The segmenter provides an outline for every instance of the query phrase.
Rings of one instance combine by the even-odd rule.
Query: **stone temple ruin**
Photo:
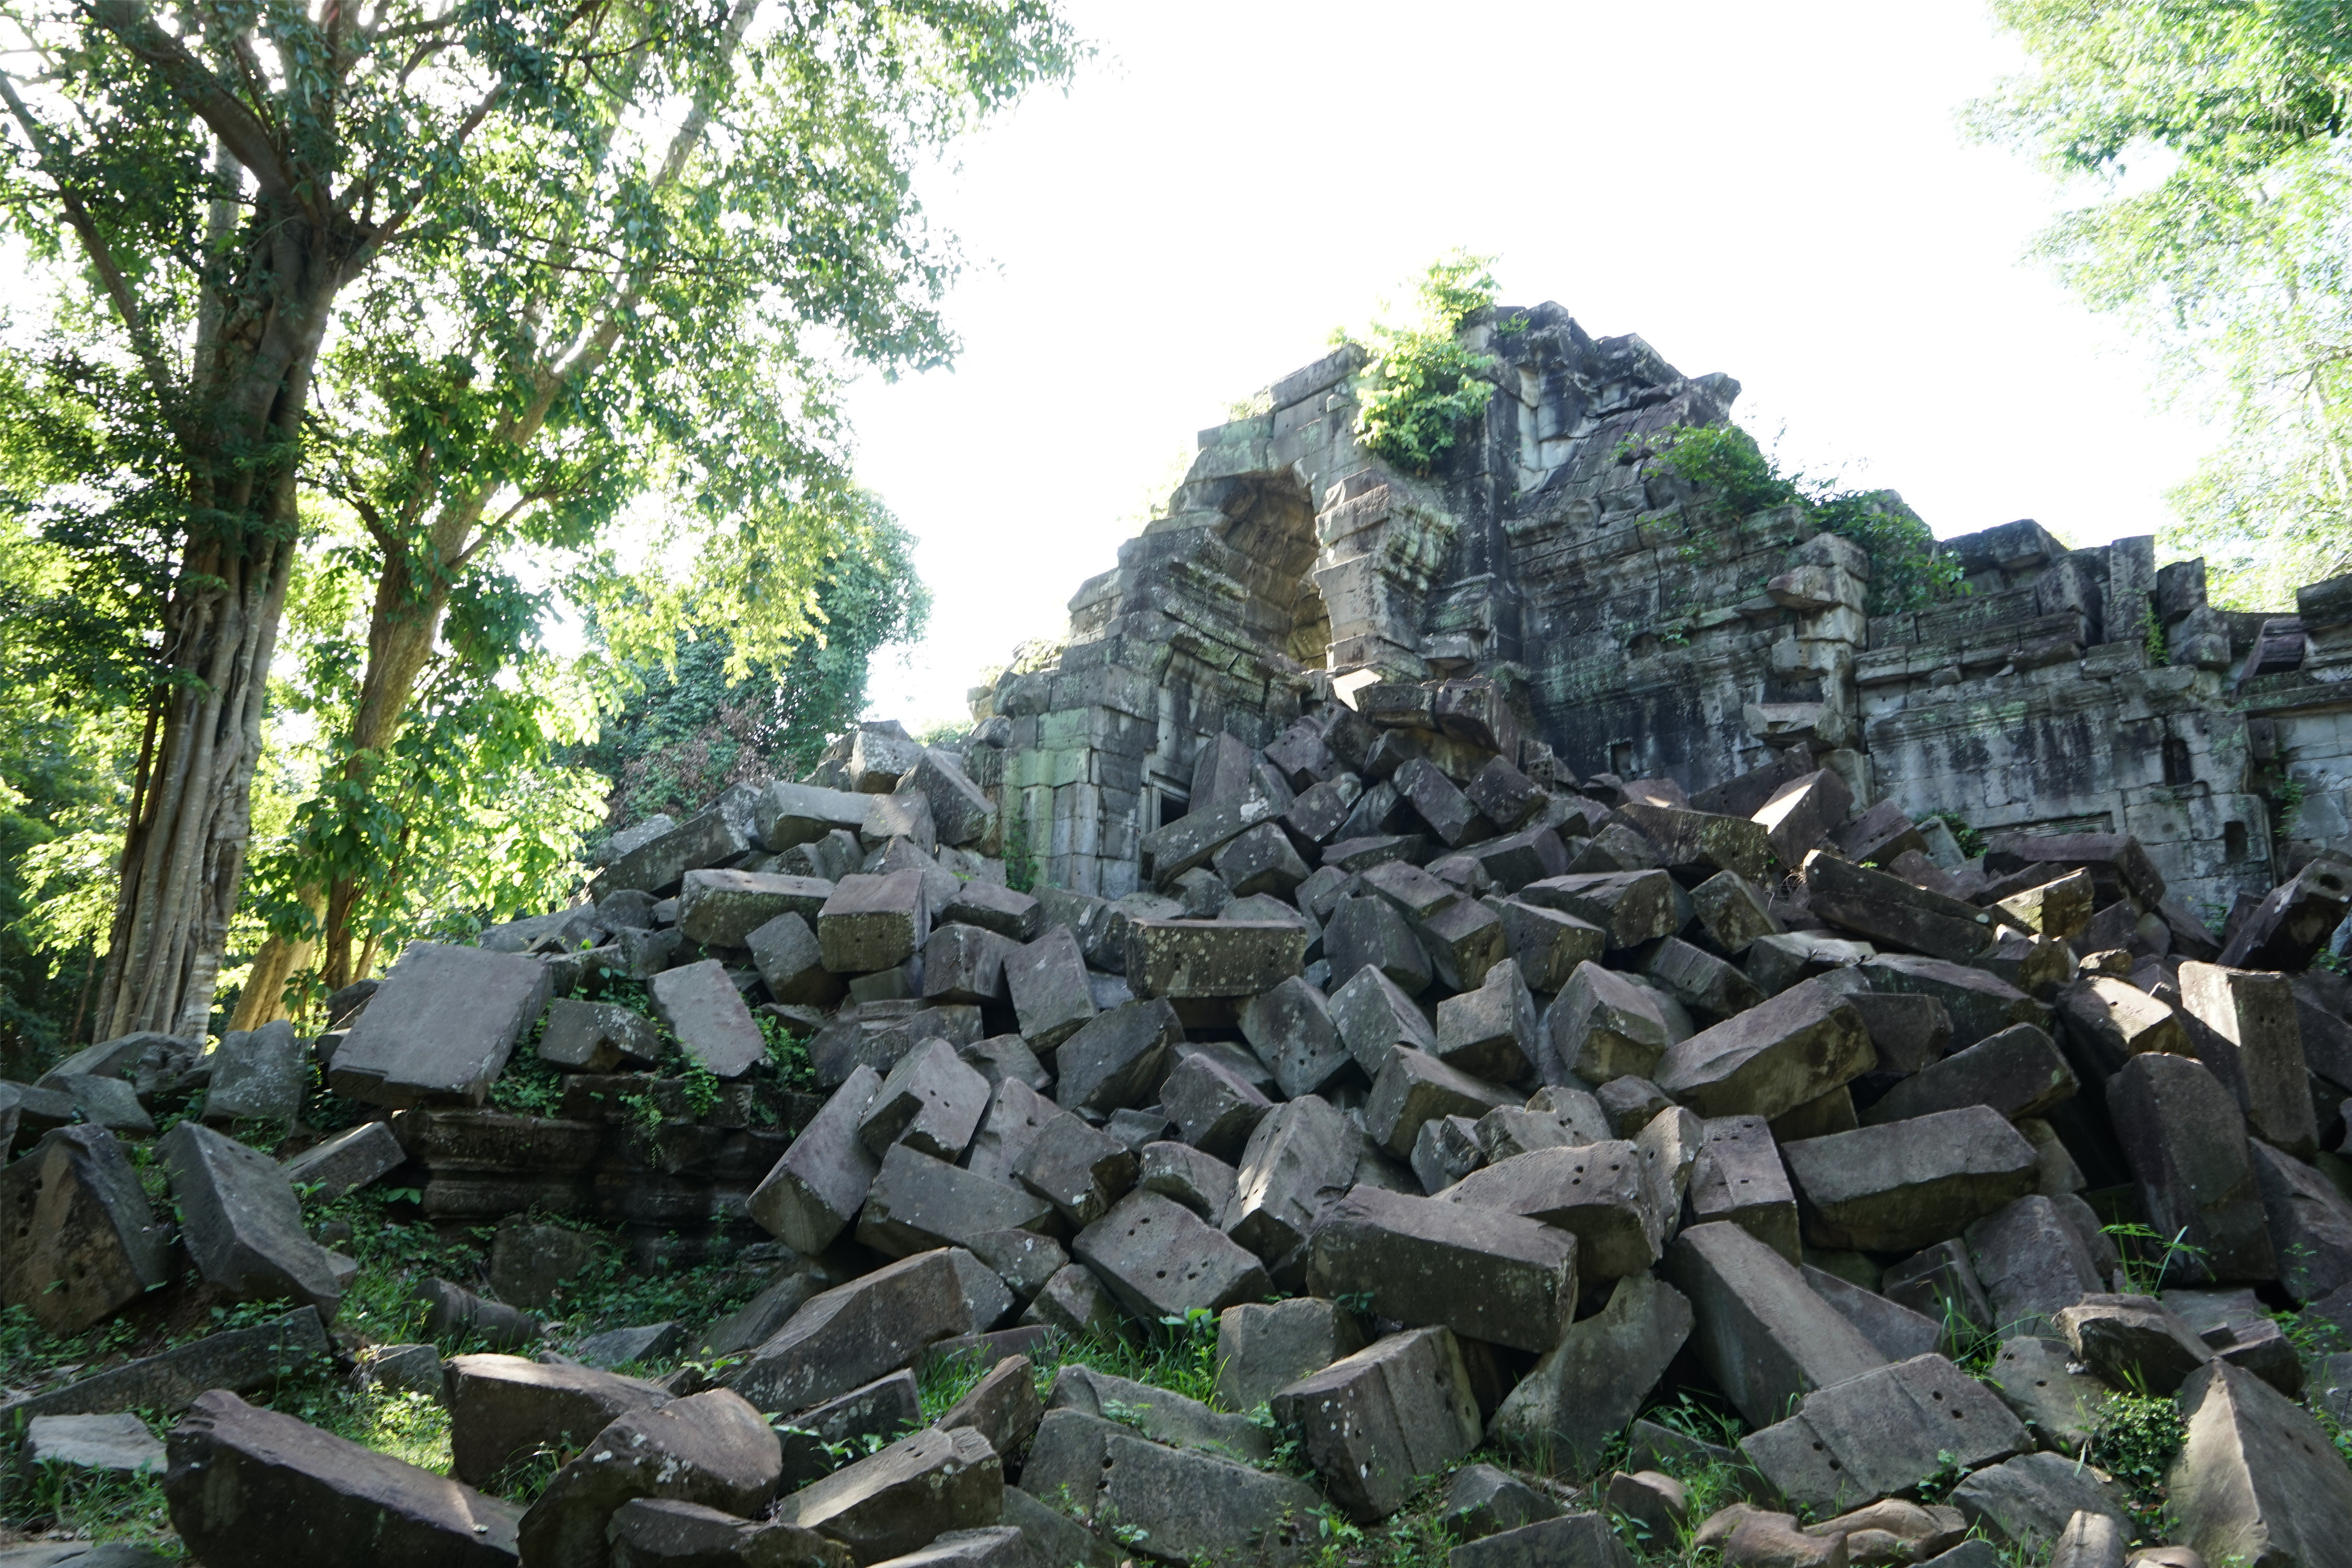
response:
[[[1922,611],[1871,615],[1869,557],[1787,510],[1728,520],[1640,456],[1650,435],[1724,415],[1732,384],[1682,378],[1633,338],[1594,342],[1550,307],[1492,344],[1507,369],[1483,438],[1441,482],[1389,473],[1352,450],[1346,354],[1278,383],[1266,415],[1213,431],[1172,507],[1078,595],[1057,665],[996,681],[953,746],[863,723],[804,780],[737,784],[689,818],[631,824],[567,906],[437,944],[327,1000],[324,1029],[103,1041],[1,1095],[0,1302],[50,1334],[108,1337],[0,1386],[0,1444],[51,1470],[162,1468],[173,1530],[200,1562],[341,1568],[1313,1568],[1348,1527],[1464,1568],[1634,1568],[1711,1551],[1725,1568],[2327,1568],[2352,1542],[2352,985],[2330,949],[2352,906],[2330,699],[2352,592],[2324,584],[2288,618],[2221,615],[2142,540],[2069,552],[2028,521],[1952,542],[1974,592]],[[448,1417],[446,1475],[288,1415],[352,1387],[436,1402]],[[595,1281],[690,1267],[711,1300],[667,1321]],[[2173,1411],[2180,1446],[2111,1465],[2109,1416],[2144,1441]],[[268,1304],[197,1337],[170,1331],[237,1302]]]
[[[1425,750],[1457,741],[1506,752],[1540,782],[1574,784],[1598,774],[1671,781],[1694,796],[1775,758],[1819,758],[1863,802],[1890,802],[1916,820],[1947,812],[1984,834],[2131,833],[2185,908],[2212,924],[2324,850],[2352,850],[2352,706],[2340,684],[2352,647],[2352,579],[2305,588],[2294,616],[2252,616],[2208,606],[2200,562],[2156,566],[2151,537],[2073,551],[2030,520],[1943,542],[1965,574],[1966,594],[1927,609],[1869,616],[1869,558],[1845,541],[1811,535],[1796,508],[1725,519],[1661,464],[1623,455],[1669,427],[1724,420],[1739,387],[1726,376],[1685,377],[1636,336],[1594,340],[1556,305],[1494,314],[1522,330],[1474,329],[1502,366],[1484,429],[1441,479],[1414,479],[1360,452],[1352,436],[1359,351],[1348,347],[1273,384],[1269,411],[1201,433],[1199,456],[1163,516],[1120,547],[1118,566],[1078,588],[1059,663],[973,692],[973,712],[1002,754],[975,753],[973,773],[1022,819],[1045,882],[1114,898],[1136,889],[1141,840],[1188,808],[1202,743],[1223,732],[1261,746],[1320,702],[1370,698],[1366,716]]]

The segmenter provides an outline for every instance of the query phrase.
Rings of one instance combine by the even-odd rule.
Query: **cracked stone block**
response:
[[[1126,938],[1127,977],[1139,997],[1212,998],[1253,996],[1303,973],[1307,933],[1299,925],[1282,921],[1138,920],[1129,921]]]
[[[1125,1144],[1066,1111],[1047,1122],[1033,1140],[1015,1171],[1019,1181],[1050,1203],[1073,1227],[1083,1227],[1104,1216],[1134,1185],[1138,1157]]]
[[[1696,1223],[1727,1222],[1746,1229],[1794,1265],[1800,1260],[1801,1247],[1798,1205],[1778,1144],[1762,1117],[1747,1116],[1711,1119],[1704,1121],[1687,1191]]]
[[[1798,1266],[1737,1225],[1717,1222],[1692,1226],[1681,1233],[1668,1251],[1664,1274],[1690,1302],[1696,1324],[1693,1349],[1719,1386],[1752,1426],[1769,1425],[1805,1394],[1887,1364],[1865,1336],[1807,1286]]]
[[[1530,1452],[1548,1451],[1564,1473],[1586,1475],[1598,1466],[1608,1445],[1637,1414],[1690,1335],[1695,1318],[1690,1300],[1672,1286],[1645,1272],[1618,1279],[1603,1310],[1575,1322],[1503,1400],[1489,1426],[1488,1439]]]
[[[1423,1123],[1433,1119],[1455,1114],[1476,1117],[1512,1101],[1507,1092],[1450,1067],[1433,1056],[1401,1045],[1391,1051],[1377,1074],[1364,1110],[1365,1128],[1378,1144],[1401,1160],[1409,1159]]]
[[[1217,848],[1253,826],[1280,815],[1273,802],[1255,793],[1188,810],[1186,816],[1143,837],[1140,846],[1141,865],[1156,885],[1165,886],[1185,872],[1205,865]]]
[[[335,1258],[309,1237],[292,1185],[275,1161],[211,1129],[184,1121],[156,1143],[156,1155],[170,1174],[172,1194],[181,1209],[183,1242],[204,1281],[233,1300],[291,1300],[316,1307],[322,1320],[331,1320],[343,1290]]]
[[[1271,1302],[1244,1303],[1226,1309],[1220,1318],[1216,1356],[1216,1390],[1219,1400],[1231,1409],[1246,1412],[1286,1387],[1362,1349],[1367,1340],[1361,1320],[1329,1301],[1307,1297]]]
[[[946,752],[927,748],[910,774],[902,775],[896,788],[899,794],[917,793],[926,800],[939,845],[971,846],[984,840],[994,826],[997,811],[992,800]]]
[[[2144,1053],[2168,1053],[2194,1058],[2186,1031],[2173,1009],[2125,980],[2103,975],[2086,975],[2061,990],[2055,1003],[2059,1021],[2078,1062],[2102,1079],[2119,1071],[2130,1058]]]
[[[1238,1026],[1255,1053],[1273,1073],[1285,1099],[1323,1093],[1343,1076],[1353,1058],[1323,993],[1304,978],[1293,977],[1248,1000],[1239,1010]]]
[[[1956,1343],[1973,1337],[1975,1331],[1991,1332],[1997,1325],[1991,1300],[1977,1276],[1967,1245],[1957,1238],[1929,1245],[1883,1271],[1881,1289],[1888,1298],[1943,1324],[1959,1325],[1951,1333]]]
[[[825,1445],[864,1444],[873,1439],[889,1440],[923,1425],[919,1384],[912,1371],[900,1370],[808,1409],[795,1413],[778,1426],[782,1459],[781,1488],[793,1492],[837,1468],[837,1459],[825,1451]]]
[[[653,1022],[643,1014],[620,1005],[558,998],[549,1003],[538,1050],[541,1059],[562,1070],[599,1074],[613,1074],[626,1066],[650,1066],[658,1060],[662,1050]]]
[[[332,1057],[328,1083],[335,1093],[372,1103],[401,1107],[432,1103],[481,1104],[522,1035],[545,1008],[553,986],[550,970],[536,958],[429,942],[412,942],[405,948]]]
[[[2019,1199],[1970,1226],[1964,1235],[1973,1269],[1990,1300],[1994,1332],[2005,1339],[2021,1334],[2039,1336],[2053,1333],[2055,1313],[2104,1289],[2096,1265],[2075,1230],[2050,1198],[2034,1194]]]
[[[1016,1170],[1040,1129],[1063,1111],[1049,1100],[1018,1079],[1007,1079],[993,1087],[987,1110],[968,1147],[961,1163],[973,1173],[1007,1184],[1017,1184]]]
[[[1602,1113],[1618,1136],[1633,1137],[1654,1119],[1673,1103],[1650,1079],[1629,1075],[1610,1079],[1592,1091]]]
[[[2352,1281],[2352,1205],[2322,1173],[2263,1144],[2252,1143],[2250,1150],[2284,1288],[2298,1300],[2312,1301],[2327,1296]]]
[[[746,947],[751,933],[779,915],[789,913],[814,920],[835,891],[835,883],[813,878],[736,869],[700,869],[685,873],[678,899],[677,925],[688,939],[709,947]]]
[[[2186,1441],[2166,1478],[2168,1500],[2178,1525],[2175,1539],[2197,1551],[2208,1563],[2332,1563],[2352,1534],[2352,1475],[2315,1419],[2250,1373],[2216,1362],[2190,1374],[2177,1395],[2186,1424]]]
[[[1769,900],[1756,883],[1734,871],[1721,871],[1699,883],[1689,894],[1696,917],[1710,940],[1723,952],[1737,958],[1760,937],[1783,934],[1783,923],[1769,911]]]
[[[1278,1427],[1297,1435],[1307,1463],[1320,1475],[1333,1501],[1360,1523],[1372,1523],[1395,1511],[1415,1489],[1419,1478],[1440,1471],[1475,1449],[1483,1433],[1478,1410],[1460,1347],[1450,1331],[1439,1325],[1393,1334],[1275,1394],[1268,1403]]]
[[[449,1414],[452,1475],[471,1486],[485,1486],[508,1465],[545,1447],[563,1450],[580,1447],[618,1416],[631,1410],[656,1408],[670,1402],[672,1395],[655,1384],[587,1367],[545,1364],[513,1355],[486,1353],[456,1356],[446,1363],[445,1403]]]
[[[663,972],[647,982],[654,1014],[677,1037],[682,1050],[699,1066],[719,1079],[740,1078],[765,1058],[765,1039],[736,985],[719,961],[712,959]]]
[[[1022,1037],[1040,1053],[1055,1048],[1095,1017],[1097,1010],[1087,981],[1085,957],[1069,928],[1055,924],[1004,960],[1004,971]]]
[[[809,1257],[824,1251],[845,1228],[864,1201],[880,1165],[860,1137],[860,1122],[883,1081],[871,1067],[858,1066],[827,1100],[751,1194],[748,1205],[751,1218],[796,1252]]]
[[[1649,1074],[1664,1091],[1706,1118],[1754,1114],[1771,1119],[1845,1084],[1874,1065],[1875,1056],[1860,1015],[1842,994],[1817,980],[1800,983],[1754,1007],[1669,1047]]]
[[[1412,1326],[1440,1323],[1465,1336],[1538,1352],[1553,1348],[1573,1316],[1577,1285],[1576,1241],[1571,1235],[1519,1216],[1360,1185],[1328,1212],[1311,1237],[1310,1281],[1316,1293],[1331,1299],[1368,1292],[1372,1313]]]
[[[1043,1417],[1045,1408],[1036,1392],[1034,1364],[1026,1354],[1004,1357],[955,1404],[943,1412],[934,1425],[945,1432],[966,1426],[979,1432],[996,1451],[1018,1453],[1024,1448]]]
[[[1441,1001],[1436,1009],[1435,1050],[1432,1053],[1451,1067],[1492,1083],[1516,1082],[1532,1074],[1538,1049],[1538,1021],[1534,1001],[1514,962],[1507,958],[1493,966],[1480,988]]]
[[[1386,900],[1373,896],[1343,896],[1338,900],[1325,927],[1324,948],[1332,983],[1339,991],[1366,969],[1381,973],[1407,995],[1417,995],[1430,985],[1433,969],[1431,957],[1402,912]]]
[[[814,920],[824,968],[837,974],[862,975],[896,968],[920,951],[930,931],[929,910],[923,872],[907,868],[880,876],[858,874],[842,878]]]
[[[1539,1150],[1487,1164],[1445,1190],[1444,1201],[1532,1218],[1576,1236],[1579,1274],[1587,1282],[1647,1272],[1662,1255],[1664,1237],[1673,1216],[1660,1213],[1643,1163],[1632,1142],[1612,1140],[1580,1147]]]
[[[936,1341],[971,1331],[971,1309],[950,1248],[912,1256],[810,1298],[776,1332],[724,1375],[723,1383],[763,1411],[782,1413],[803,1410],[910,1364],[919,1352]]]
[[[2168,1238],[2180,1234],[2194,1251],[2175,1261],[2178,1279],[2189,1283],[2203,1276],[2230,1281],[2273,1279],[2278,1272],[2241,1111],[2228,1090],[2200,1063],[2183,1055],[2154,1054],[2132,1057],[2108,1081],[2105,1097],[2110,1119],[2137,1184],[2150,1226]]]
[[[1215,1311],[1238,1301],[1263,1298],[1272,1287],[1258,1258],[1179,1204],[1158,1194],[1134,1192],[1078,1235],[1071,1246],[1072,1256],[1090,1268],[1132,1315],[1147,1322],[1203,1308]]]
[[[1068,1037],[1056,1048],[1055,1067],[1059,1076],[1055,1098],[1066,1110],[1108,1112],[1138,1105],[1160,1077],[1168,1055],[1183,1037],[1182,1026],[1172,1005],[1164,998],[1135,1001],[1098,1015]]]
[[[931,1001],[980,1005],[1009,1002],[1004,968],[1007,955],[1019,950],[1019,944],[995,932],[971,925],[951,924],[936,927],[923,946],[923,996]]]
[[[306,1043],[296,1037],[291,1022],[280,1019],[252,1031],[226,1034],[209,1058],[213,1071],[205,1095],[204,1120],[220,1124],[249,1120],[289,1129],[298,1117],[310,1080]]]
[[[1237,1158],[1255,1128],[1272,1108],[1274,1102],[1231,1063],[1207,1049],[1189,1052],[1161,1084],[1161,1103],[1185,1142],[1223,1161]]]
[[[386,1122],[370,1121],[336,1134],[319,1144],[280,1163],[288,1180],[299,1192],[307,1187],[316,1202],[330,1202],[368,1184],[405,1163],[406,1155]]]
[[[2308,969],[2313,955],[2326,942],[2352,907],[2352,868],[2325,860],[2314,860],[2267,894],[2226,945],[2218,961],[2224,967],[2291,973]]]
[[[1486,1158],[1477,1140],[1477,1123],[1459,1115],[1434,1119],[1422,1124],[1410,1163],[1426,1194],[1436,1195],[1483,1164]]]
[[[1744,1438],[1740,1450],[1783,1500],[1802,1508],[1831,1509],[1908,1489],[1945,1467],[1979,1468],[2029,1450],[2032,1443],[2022,1426],[1994,1394],[1938,1354],[1874,1369],[1806,1394],[1795,1415]]]
[[[2253,1136],[2298,1158],[2308,1158],[2318,1149],[2318,1134],[2294,994],[2285,976],[2191,962],[2181,963],[2178,978],[2182,1010],[2235,1047],[2237,1072],[2246,1089],[2246,1118]]]
[[[168,1440],[169,1468],[163,1485],[174,1530],[192,1551],[215,1563],[375,1563],[388,1568],[512,1568],[522,1509],[449,1479],[321,1431],[289,1415],[252,1406],[225,1389],[201,1394]],[[335,1521],[333,1536],[321,1541],[320,1521]]]
[[[2016,1025],[1921,1068],[1897,1084],[1860,1115],[1864,1125],[1876,1125],[1972,1106],[1988,1106],[2012,1121],[2041,1115],[2074,1095],[2079,1087],[2077,1077],[2053,1039],[2032,1025]]]
[[[894,1143],[902,1142],[922,1153],[952,1163],[964,1153],[992,1097],[986,1078],[965,1062],[946,1040],[933,1038],[906,1054],[884,1079],[859,1121],[859,1136],[867,1151],[878,1158]]]
[[[992,1180],[899,1142],[887,1149],[859,1213],[856,1235],[858,1243],[888,1257],[906,1257],[939,1247],[968,1245],[972,1239],[995,1232],[1034,1229],[1049,1225],[1053,1206],[1043,1198],[1006,1183]]]
[[[629,1501],[644,1497],[695,1503],[740,1517],[756,1513],[772,1493],[781,1473],[781,1452],[774,1434],[761,1415],[734,1393],[717,1388],[653,1408],[626,1412],[603,1429],[548,1482],[520,1520],[517,1534],[521,1555],[533,1562],[580,1563],[598,1568],[607,1562],[607,1528],[614,1515]]]
[[[758,793],[747,785],[737,785],[696,816],[611,858],[590,887],[599,900],[615,891],[640,890],[659,898],[677,890],[686,871],[734,861],[752,850],[751,822],[757,812]]]
[[[1539,907],[1515,898],[1497,900],[1495,907],[1502,921],[1506,948],[1532,989],[1547,992],[1557,992],[1581,963],[1599,961],[1605,947],[1605,935],[1599,928],[1563,910]]]
[[[855,1462],[782,1500],[778,1513],[789,1521],[845,1544],[861,1566],[896,1559],[928,1546],[943,1532],[992,1526],[1003,1516],[1003,1461],[984,1436],[970,1426],[948,1430],[929,1427]]]
[[[155,1222],[135,1170],[112,1134],[100,1127],[75,1126],[47,1131],[31,1149],[0,1172],[0,1301],[27,1309],[44,1331],[57,1334],[79,1333],[172,1278],[169,1230]]]
[[[1234,1196],[1222,1219],[1223,1229],[1240,1245],[1269,1263],[1277,1262],[1307,1240],[1318,1219],[1349,1187],[1359,1163],[1360,1135],[1348,1117],[1317,1096],[1305,1096],[1276,1108],[1261,1120],[1244,1150],[1236,1173]]]
[[[1676,933],[1691,916],[1690,900],[1663,868],[1570,874],[1528,884],[1517,895],[1522,902],[1562,911],[1601,930],[1608,949],[1620,950]]]
[[[1671,1044],[1671,1035],[1652,993],[1595,962],[1587,962],[1574,970],[1544,1018],[1544,1058],[1539,1065],[1547,1082],[1564,1083],[1573,1080],[1597,1085],[1625,1075],[1650,1076]]]
[[[1433,763],[1424,758],[1412,758],[1398,768],[1391,779],[1399,795],[1431,828],[1433,835],[1449,847],[1458,847],[1491,834],[1491,825],[1486,823],[1467,796]]]
[[[1990,1107],[1974,1106],[1785,1144],[1781,1151],[1801,1202],[1805,1237],[1817,1246],[1898,1252],[1930,1245],[2032,1191],[2039,1175],[2039,1156],[2030,1142]]]

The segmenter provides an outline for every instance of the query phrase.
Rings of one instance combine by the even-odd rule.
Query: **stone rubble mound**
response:
[[[417,943],[304,1047],[274,1025],[204,1058],[157,1037],[108,1043],[1,1097],[17,1157],[0,1173],[0,1296],[62,1332],[96,1323],[190,1268],[218,1294],[293,1304],[293,1313],[0,1407],[23,1418],[179,1409],[164,1483],[179,1533],[208,1563],[995,1565],[1302,1562],[1320,1550],[1324,1517],[1384,1521],[1443,1473],[1456,1566],[1631,1563],[1622,1539],[1692,1531],[1732,1564],[1990,1563],[1987,1543],[2119,1568],[2131,1528],[2115,1489],[2077,1460],[2100,1405],[2120,1391],[2177,1394],[2188,1438],[2168,1479],[2174,1563],[2334,1563],[2352,1537],[2352,1482],[2273,1309],[2352,1328],[2352,1169],[2336,1158],[2352,1090],[2352,984],[2315,963],[2352,905],[2352,866],[2315,859],[2216,938],[2182,911],[2130,836],[2004,837],[1965,861],[1947,827],[1864,803],[1801,748],[1694,799],[1668,781],[1533,776],[1465,725],[1436,728],[1434,687],[1373,685],[1308,713],[1261,751],[1223,735],[1202,749],[1185,810],[1141,840],[1142,890],[1114,900],[1017,882],[995,806],[959,752],[866,724],[804,782],[738,786],[684,823],[658,817],[614,837],[583,902],[451,945]],[[522,1354],[356,1347],[363,1376],[431,1390],[450,1406],[457,1475],[435,1476],[245,1401],[331,1326],[352,1266],[303,1231],[293,1183],[341,1193],[381,1180],[414,1186],[435,1220],[474,1226],[551,1208],[617,1226],[646,1267],[757,1237],[773,1281],[659,1383],[531,1350],[580,1233],[509,1223],[481,1289],[435,1280],[433,1324]],[[175,1245],[121,1143],[207,1079],[240,1110],[298,1103],[311,1062],[368,1120],[280,1166],[216,1127],[183,1120],[157,1148],[184,1227]],[[1214,1319],[1215,1405],[1069,1363],[1041,1397],[1032,1366],[1054,1336],[1149,1338]],[[1685,1390],[1738,1413],[1745,1503],[1701,1521],[1671,1475],[1696,1440],[1639,1418]],[[582,1441],[527,1507],[477,1490],[504,1462],[566,1432]],[[562,1078],[545,1115],[487,1108],[525,1042]],[[917,1377],[955,1356],[992,1369],[959,1405],[923,1426]],[[608,1365],[677,1348],[675,1324],[604,1335]],[[694,1067],[664,1078],[659,1025]]]

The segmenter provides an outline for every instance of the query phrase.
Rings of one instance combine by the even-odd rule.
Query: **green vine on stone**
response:
[[[1493,259],[1457,250],[1433,263],[1414,287],[1412,321],[1403,325],[1376,321],[1367,332],[1367,359],[1360,377],[1356,435],[1362,450],[1408,473],[1425,477],[1450,455],[1472,423],[1483,416],[1496,388],[1486,377],[1497,364],[1494,356],[1471,350],[1459,338],[1463,327],[1493,305],[1498,287],[1490,272]]]

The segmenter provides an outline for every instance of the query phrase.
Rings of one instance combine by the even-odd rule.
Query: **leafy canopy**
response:
[[[2283,603],[2295,582],[2352,571],[2352,165],[2344,141],[2352,76],[2352,14],[2327,0],[1995,0],[1995,17],[2022,43],[2034,68],[1971,110],[1979,133],[2011,144],[2093,199],[2064,216],[2036,246],[2086,305],[2116,316],[2158,345],[2165,384],[2175,400],[2226,417],[2229,435],[2196,477],[2170,497],[2182,520],[2175,547],[2205,552],[2214,597],[2249,606]]]
[[[1493,259],[1457,250],[1432,263],[1415,287],[1403,321],[1375,321],[1368,332],[1367,360],[1360,375],[1357,435],[1363,450],[1407,472],[1425,476],[1445,461],[1473,422],[1483,416],[1496,387],[1486,377],[1497,363],[1494,356],[1471,350],[1459,340],[1462,329],[1494,304],[1497,286],[1491,273]]]

